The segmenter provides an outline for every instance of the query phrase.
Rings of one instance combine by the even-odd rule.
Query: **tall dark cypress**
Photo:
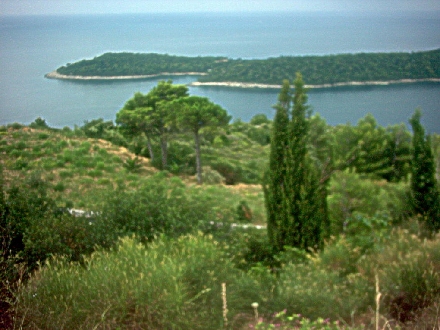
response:
[[[289,93],[290,87],[287,81],[285,81],[276,106],[277,111],[274,122],[271,146],[270,165],[269,172],[266,177],[265,193],[268,216],[268,234],[275,251],[283,250],[285,245],[303,249],[314,248],[320,248],[322,240],[322,224],[327,215],[322,213],[327,211],[323,202],[321,186],[319,180],[319,172],[308,152],[309,121],[308,116],[307,96],[301,74],[298,73],[294,83],[293,107],[290,121],[289,116],[290,101],[292,98]]]
[[[430,136],[426,137],[424,129],[420,122],[421,114],[420,108],[416,110],[410,121],[413,131],[412,165],[411,188],[413,207],[416,214],[420,215],[428,230],[434,232],[440,231],[440,195],[438,185],[435,176],[435,164],[430,141]]]
[[[308,153],[308,145],[309,127],[308,112],[309,108],[306,104],[308,100],[301,73],[297,73],[294,85],[294,90],[292,116],[289,133],[290,137],[289,146],[289,155],[287,164],[288,182],[288,191],[287,195],[289,210],[289,220],[284,229],[287,237],[288,245],[304,249],[320,247],[321,237],[321,227],[322,219],[321,198],[318,172]]]
[[[280,236],[280,227],[283,221],[288,218],[286,203],[285,189],[286,185],[286,159],[289,142],[289,113],[291,105],[291,94],[289,81],[284,80],[281,91],[278,97],[278,103],[273,107],[276,111],[273,122],[269,165],[269,169],[266,174],[264,188],[267,216],[267,226],[269,239],[273,247],[277,249],[285,245]]]

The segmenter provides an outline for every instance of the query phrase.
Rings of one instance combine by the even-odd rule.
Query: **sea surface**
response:
[[[43,75],[67,63],[96,56],[106,52],[151,52],[193,56],[204,55],[216,55],[234,58],[264,58],[285,55],[319,55],[343,53],[419,51],[440,48],[440,12],[428,13],[360,16],[356,14],[300,13],[216,14],[171,14],[44,16],[0,16],[0,125],[15,122],[28,124],[40,116],[51,126],[58,127],[81,125],[87,120],[99,118],[114,120],[117,112],[136,91],[148,92],[160,78],[140,81],[84,82],[45,79]],[[371,112],[382,126],[406,122],[417,107],[423,108],[422,120],[428,132],[440,132],[440,83],[418,83],[383,86],[359,87],[345,87],[309,91],[309,103],[329,124],[354,123]],[[259,112],[272,118],[274,113],[272,106],[277,100],[278,89],[248,89],[217,87],[190,87],[190,94],[205,96],[221,105],[236,119],[247,121]],[[197,77],[173,77],[174,83],[188,83]]]

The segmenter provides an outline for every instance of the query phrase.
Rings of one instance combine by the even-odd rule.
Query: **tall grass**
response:
[[[252,301],[234,294],[234,287],[241,276],[209,237],[196,235],[183,237],[173,241],[164,239],[157,240],[146,247],[130,237],[122,239],[117,250],[97,252],[85,260],[85,267],[66,263],[61,260],[53,260],[44,266],[19,293],[16,309],[16,324],[22,324],[26,328],[63,329],[116,329],[120,328],[167,329],[221,329],[223,322],[221,290],[222,283],[226,283],[229,289],[228,306],[229,312],[233,315],[249,306]]]

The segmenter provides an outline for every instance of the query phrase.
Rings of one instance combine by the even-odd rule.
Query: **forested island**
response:
[[[364,53],[317,56],[283,56],[264,59],[235,59],[223,57],[207,56],[191,57],[149,53],[106,53],[92,59],[69,63],[46,75],[47,78],[80,80],[145,79],[158,76],[189,75],[199,75],[197,85],[217,85],[239,87],[278,87],[282,79],[294,80],[296,72],[301,72],[307,79],[308,87],[330,87],[344,85],[384,84],[423,81],[440,81],[440,48],[431,51],[388,53]]]

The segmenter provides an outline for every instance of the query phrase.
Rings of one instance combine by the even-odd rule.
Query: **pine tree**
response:
[[[268,218],[268,234],[273,247],[277,251],[283,250],[285,245],[303,249],[320,247],[322,243],[322,226],[326,218],[326,208],[323,202],[323,191],[319,181],[319,172],[308,152],[309,121],[308,116],[307,96],[301,74],[298,73],[294,85],[293,105],[290,122],[289,118],[289,112],[291,96],[289,83],[285,81],[279,97],[278,103],[275,107],[277,111],[274,120],[271,149],[269,172],[266,177],[265,193]]]
[[[435,175],[435,164],[430,141],[430,137],[425,137],[425,132],[423,127],[420,122],[421,114],[420,108],[416,110],[410,121],[413,131],[412,166],[411,189],[414,212],[420,215],[428,230],[432,232],[436,232],[440,230],[440,195]]]

